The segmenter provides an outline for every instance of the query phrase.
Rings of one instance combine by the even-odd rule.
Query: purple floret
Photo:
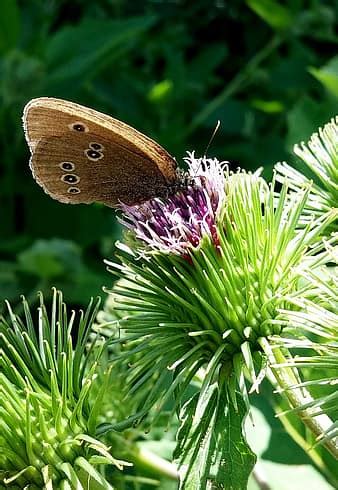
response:
[[[193,183],[186,186],[167,198],[155,198],[139,205],[129,206],[122,204],[121,209],[123,214],[119,221],[127,228],[133,231],[136,237],[149,251],[156,250],[169,253],[186,254],[189,248],[198,246],[203,236],[208,235],[217,247],[218,243],[216,224],[222,207],[225,201],[225,181],[226,177],[224,171],[228,172],[226,164],[215,159],[195,159],[193,152],[185,159],[188,165],[188,174]]]

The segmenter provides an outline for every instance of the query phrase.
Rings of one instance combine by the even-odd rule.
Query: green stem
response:
[[[178,481],[179,477],[178,470],[176,465],[145,448],[134,440],[132,431],[131,430],[128,437],[128,431],[123,434],[113,431],[105,433],[111,435],[111,438],[108,438],[110,445],[116,448],[124,448],[120,452],[116,450],[116,454],[114,456],[127,461],[133,464],[140,469],[144,469],[145,473],[150,473],[155,477],[161,477],[168,478],[172,480]]]
[[[281,44],[282,40],[278,35],[276,35],[256,54],[255,54],[242,70],[235,76],[223,90],[223,91],[210,102],[195,116],[187,130],[186,135],[191,133],[199,126],[231,96],[244,86],[245,82],[250,78],[251,74],[255,72],[260,63],[266,58]]]
[[[129,460],[137,466],[141,467],[150,472],[173,480],[178,480],[178,471],[176,465],[161,457],[157,455],[145,448],[135,445],[129,455]]]
[[[299,381],[295,375],[294,368],[288,368],[278,369],[273,367],[273,365],[286,363],[287,361],[281,350],[277,348],[272,349],[267,339],[261,338],[260,344],[269,360],[271,370],[280,388],[285,389],[284,393],[288,400],[292,408],[299,408],[313,400],[308,391],[302,387],[290,389],[291,386],[297,385]],[[297,413],[302,421],[310,430],[316,438],[322,436],[333,423],[331,419],[326,414],[314,415],[312,409],[298,410]],[[338,460],[338,437],[326,440],[322,443],[333,456]]]

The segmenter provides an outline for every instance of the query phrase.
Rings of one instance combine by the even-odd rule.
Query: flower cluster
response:
[[[139,205],[133,206],[121,205],[123,215],[120,221],[126,228],[133,231],[137,239],[144,245],[148,245],[148,250],[157,250],[162,252],[183,254],[191,247],[197,247],[204,236],[209,236],[217,247],[218,239],[216,226],[225,203],[225,180],[229,170],[225,162],[220,162],[216,159],[202,158],[195,158],[194,153],[190,153],[185,160],[188,167],[187,185],[182,185],[182,189],[165,199],[156,198]]]
[[[126,463],[113,457],[108,446],[97,438],[96,428],[100,420],[100,407],[107,384],[97,385],[96,380],[100,372],[98,362],[102,353],[102,345],[94,341],[87,352],[86,347],[98,306],[92,308],[91,304],[85,313],[80,313],[77,323],[74,311],[68,321],[66,308],[61,295],[55,291],[52,302],[52,315],[48,315],[42,297],[39,309],[38,325],[34,325],[34,319],[27,303],[23,299],[24,319],[17,317],[8,305],[9,321],[0,318],[0,487],[25,488],[91,488],[96,485],[107,490],[112,488],[100,471],[103,465],[110,465],[121,470]]]
[[[7,318],[0,321],[0,484],[15,488],[110,488],[122,479],[121,471],[128,463],[114,457],[112,452],[141,460],[140,454],[132,450],[116,434],[141,420],[159,416],[161,408],[169,407],[180,416],[175,455],[179,465],[180,488],[245,488],[256,458],[247,444],[241,428],[250,406],[249,392],[257,391],[266,374],[276,390],[284,393],[293,414],[298,412],[311,432],[334,456],[338,458],[337,425],[330,417],[336,415],[338,392],[333,388],[337,383],[337,297],[338,233],[333,233],[338,219],[337,194],[338,159],[337,150],[337,126],[333,121],[296,151],[318,177],[319,186],[284,164],[277,164],[272,182],[268,184],[258,173],[230,172],[226,163],[190,153],[186,160],[188,170],[185,181],[166,198],[157,198],[136,206],[121,205],[122,215],[120,221],[128,231],[125,242],[117,244],[117,260],[107,263],[119,277],[112,289],[112,299],[93,327],[99,305],[77,316],[73,312],[69,318],[61,293],[54,292],[49,315],[41,297],[36,323],[24,299],[22,320],[8,307]],[[121,392],[127,392],[129,400],[121,402]],[[121,339],[115,336],[117,327],[121,329]],[[176,478],[176,469],[169,473]]]
[[[130,242],[118,243],[119,262],[107,262],[119,278],[113,287],[114,309],[124,313],[117,321],[123,331],[122,361],[133,368],[126,370],[126,384],[139,398],[139,410],[134,417],[144,417],[153,406],[162,407],[174,396],[178,408],[191,381],[198,379],[201,387],[198,395],[183,407],[181,414],[183,439],[180,449],[180,464],[189,459],[188,471],[207,474],[208,468],[201,469],[197,453],[190,459],[189,452],[192,444],[204,446],[198,438],[202,432],[193,427],[194,421],[203,420],[207,429],[225,417],[222,411],[225,406],[245,416],[245,407],[249,410],[249,391],[257,391],[267,372],[276,380],[275,388],[283,390],[293,410],[306,410],[310,407],[326,407],[333,397],[313,399],[292,369],[296,364],[302,372],[302,365],[292,361],[301,339],[321,356],[323,344],[335,337],[331,324],[336,323],[337,282],[329,271],[338,250],[338,236],[329,233],[338,216],[338,209],[331,205],[335,202],[337,165],[336,144],[337,126],[331,123],[298,152],[312,166],[324,169],[320,176],[326,187],[327,198],[324,205],[316,209],[311,207],[321,192],[307,179],[295,181],[295,173],[283,175],[279,164],[270,185],[260,175],[243,172],[231,173],[226,165],[213,159],[198,159],[191,153],[188,159],[189,175],[195,181],[167,199],[155,199],[139,206],[124,207],[121,222],[129,229]],[[324,424],[317,417],[318,413],[310,412],[306,424],[317,437],[319,426],[332,433],[332,421],[328,418]],[[325,443],[333,454],[338,453],[335,441]],[[221,443],[209,450],[215,457],[222,448]],[[241,464],[251,465],[250,452],[245,448],[247,460]],[[326,348],[327,355],[332,356],[332,348]]]

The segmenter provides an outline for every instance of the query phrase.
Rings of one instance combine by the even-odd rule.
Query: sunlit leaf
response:
[[[213,384],[205,391],[203,396],[196,395],[189,400],[183,408],[181,416],[182,423],[178,433],[178,444],[175,452],[175,456],[181,467],[180,473],[181,479],[180,488],[187,490],[203,490],[207,488],[228,488],[234,490],[243,490],[247,485],[248,479],[256,460],[255,456],[248,445],[243,434],[243,424],[247,411],[245,404],[241,398],[237,399],[237,412],[228,397],[226,390],[220,392],[217,385]]]
[[[324,87],[336,97],[338,97],[338,56],[333,57],[327,64],[320,68],[310,67],[309,71],[318,81],[322,83]]]
[[[261,111],[267,113],[278,113],[283,112],[285,108],[283,104],[280,101],[276,100],[268,100],[254,99],[252,102],[252,106]]]
[[[292,14],[287,7],[274,0],[247,0],[246,2],[250,8],[256,12],[260,17],[272,27],[276,29],[284,29],[288,27],[292,24],[293,19]]]

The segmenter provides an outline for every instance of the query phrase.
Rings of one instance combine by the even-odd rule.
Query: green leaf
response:
[[[313,67],[309,68],[309,72],[332,94],[336,97],[338,97],[338,56],[334,56],[325,66],[318,68]]]
[[[4,52],[14,47],[17,43],[18,37],[20,30],[20,13],[17,4],[16,0],[2,0],[1,4],[0,27],[0,52]]]
[[[180,488],[186,490],[204,490],[205,488],[239,490],[246,488],[249,476],[256,461],[256,457],[247,444],[243,434],[242,427],[247,413],[245,404],[242,398],[238,397],[237,402],[238,407],[236,411],[225,389],[220,390],[218,384],[214,383],[200,394],[196,394],[188,400],[181,410],[181,424],[177,437],[177,445],[174,456],[178,461],[180,468]]]
[[[302,8],[298,13],[297,31],[304,36],[308,37],[309,36],[317,40],[323,41],[327,41],[335,43],[337,42],[337,37],[335,32],[336,26],[336,7],[335,2],[325,4],[324,2],[319,2],[317,3],[312,3],[311,8]]]
[[[283,112],[285,108],[282,102],[281,102],[277,100],[269,100],[253,99],[251,103],[252,106],[257,109],[265,113],[270,114],[279,113]]]
[[[308,96],[301,97],[288,114],[287,119],[288,130],[287,139],[287,145],[291,150],[296,142],[307,141],[312,135],[314,128],[323,126],[333,115],[332,109],[332,105],[322,103],[314,100]]]
[[[286,7],[282,5],[278,2],[274,0],[247,0],[246,2],[249,7],[260,17],[268,24],[273,28],[278,30],[287,28],[292,25],[293,17],[290,11]]]
[[[42,278],[54,278],[65,274],[69,276],[73,273],[78,273],[83,268],[80,254],[80,250],[76,244],[70,241],[58,239],[50,240],[38,240],[28,249],[22,252],[18,257],[22,270]]]
[[[161,102],[166,98],[169,96],[173,89],[173,82],[170,80],[162,80],[162,81],[155,84],[151,89],[148,94],[148,98],[150,102],[155,102],[153,103]]]
[[[129,42],[135,43],[140,35],[152,25],[154,18],[149,16],[145,16],[116,21],[112,20],[94,20],[86,19],[77,26],[68,26],[57,32],[51,40],[47,48],[47,61],[51,71],[48,81],[49,88],[56,86],[61,82],[73,80],[80,84],[96,74],[103,67],[109,65],[116,54],[120,55],[121,48],[125,49]]]

